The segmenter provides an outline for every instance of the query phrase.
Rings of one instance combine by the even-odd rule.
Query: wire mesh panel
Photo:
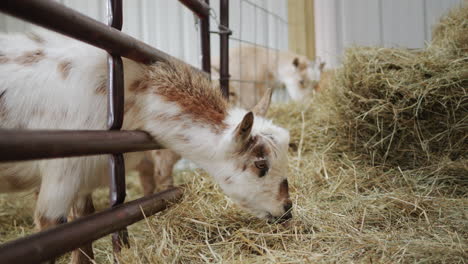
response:
[[[288,100],[288,96],[285,90],[279,82],[273,77],[279,68],[279,53],[288,49],[288,36],[287,1],[238,0],[240,1],[229,1],[229,27],[232,31],[232,35],[229,38],[229,49],[230,99],[231,103],[247,108],[253,107],[263,94],[267,88],[274,88],[275,92],[273,97],[273,101],[283,101]],[[214,10],[219,5],[219,1],[211,1]],[[215,40],[212,44],[214,52],[219,45]],[[216,67],[219,62],[219,58],[213,58],[213,62]],[[212,24],[216,24],[215,20]],[[215,78],[219,78],[215,74]]]

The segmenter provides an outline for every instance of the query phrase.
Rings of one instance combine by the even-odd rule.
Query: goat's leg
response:
[[[43,166],[41,171],[42,177],[35,213],[35,220],[37,227],[41,230],[53,227],[61,223],[65,222],[72,206],[78,197],[78,191],[81,190],[83,185],[85,172],[83,170],[83,165],[79,158],[71,158],[69,159],[64,159],[47,161],[42,164]],[[90,263],[89,261],[81,263]]]
[[[154,164],[154,178],[156,185],[156,190],[161,191],[173,186],[173,179],[172,174],[174,166],[181,157],[181,156],[174,152],[168,149],[164,149],[162,150],[156,150],[151,153],[153,158]]]
[[[145,157],[143,158],[135,169],[139,172],[140,183],[142,187],[145,196],[147,196],[153,194],[155,189],[155,181],[153,176],[154,170],[154,162],[149,154],[145,153]]]
[[[66,222],[67,216],[76,194],[76,190],[73,190],[73,186],[68,186],[62,182],[57,182],[53,181],[49,178],[43,178],[42,181],[40,190],[37,194],[37,201],[35,213],[35,222],[37,229],[41,231]]]
[[[86,216],[94,213],[95,210],[91,194],[78,198],[72,209],[71,216],[73,220],[83,216]],[[89,243],[72,252],[72,259],[71,263],[76,264],[85,264],[92,263],[91,261],[94,257],[92,243]]]

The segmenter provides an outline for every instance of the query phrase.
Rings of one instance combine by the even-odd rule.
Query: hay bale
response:
[[[433,52],[440,52],[445,53],[446,56],[459,57],[466,57],[468,50],[468,3],[466,0],[464,6],[452,9],[448,15],[442,18],[440,22],[434,27],[432,33],[433,37],[431,45],[427,48]]]
[[[347,145],[375,165],[387,165],[414,168],[430,164],[442,157],[447,156],[454,161],[468,155],[467,139],[468,121],[468,56],[467,43],[460,40],[468,35],[466,16],[468,12],[468,7],[450,13],[450,14],[435,31],[435,39],[431,48],[424,50],[414,50],[383,48],[354,47],[347,50],[343,66],[337,73],[335,77],[334,91],[330,91],[326,96],[333,96],[338,118],[338,136]],[[454,42],[449,38],[458,36]]]

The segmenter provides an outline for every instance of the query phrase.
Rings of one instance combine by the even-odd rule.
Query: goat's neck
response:
[[[208,171],[213,171],[213,165],[218,160],[224,158],[228,149],[231,135],[236,126],[236,118],[233,118],[233,109],[228,111],[223,121],[219,124],[214,124],[198,119],[189,113],[182,113],[178,104],[168,103],[153,97],[152,102],[145,110],[142,114],[142,119],[143,129],[150,133],[154,139],[166,147],[176,152],[185,158],[189,159]]]

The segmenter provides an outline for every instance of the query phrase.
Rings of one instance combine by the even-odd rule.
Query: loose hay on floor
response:
[[[129,227],[132,247],[122,252],[121,263],[415,263],[465,263],[468,258],[468,227],[467,96],[467,59],[466,41],[461,40],[467,28],[467,9],[463,8],[445,19],[436,31],[435,38],[427,50],[411,51],[398,49],[356,48],[349,50],[343,68],[336,73],[334,82],[308,103],[279,105],[272,108],[269,115],[278,123],[290,129],[291,139],[298,149],[290,152],[289,173],[290,190],[294,206],[294,219],[288,225],[272,225],[243,213],[228,201],[207,175],[200,171],[177,173],[177,181],[188,184],[183,200],[165,211]],[[31,207],[33,197],[20,194],[12,196],[0,195],[0,243],[32,232]],[[111,239],[105,238],[95,243],[96,263],[111,263]],[[128,180],[129,199],[135,199],[142,193],[136,178],[133,174]],[[106,208],[108,191],[103,190],[94,195],[99,208]]]

